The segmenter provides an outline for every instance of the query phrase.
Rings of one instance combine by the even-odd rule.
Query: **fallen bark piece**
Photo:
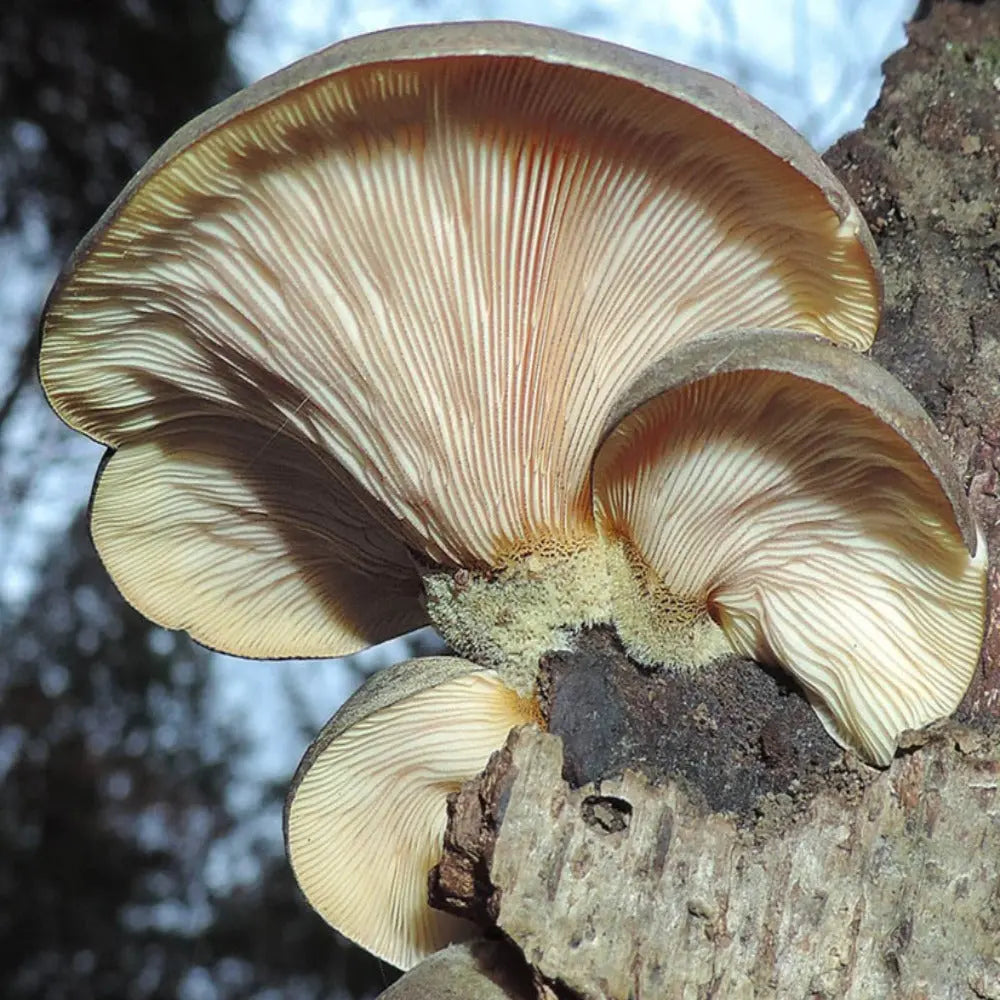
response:
[[[673,782],[657,787],[635,773],[572,790],[564,781],[560,739],[530,728],[513,732],[506,750],[494,756],[485,776],[467,785],[460,797],[466,803],[480,801],[484,816],[503,817],[494,837],[479,835],[480,856],[472,867],[488,878],[465,882],[465,910],[488,911],[544,980],[587,1000],[808,997],[868,1000],[873,997],[1000,998],[1000,962],[1000,739],[951,726],[902,758],[846,802],[843,791],[819,793],[801,815],[789,817],[780,796],[768,797],[751,828],[729,815],[710,812]]]

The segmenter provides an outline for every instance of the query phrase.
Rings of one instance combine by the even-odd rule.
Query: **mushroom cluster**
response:
[[[794,675],[833,738],[879,766],[890,762],[900,733],[947,715],[957,707],[977,662],[985,614],[985,547],[939,433],[906,389],[862,354],[879,326],[880,276],[871,237],[850,197],[799,135],[736,87],[702,72],[564,32],[498,22],[398,29],[340,43],[254,85],[190,123],[157,152],[85,238],[58,281],[46,309],[40,373],[50,402],[67,423],[109,446],[91,502],[94,542],[124,596],[153,620],[230,653],[259,657],[341,656],[430,622],[461,656],[408,661],[371,679],[332,719],[301,762],[286,807],[286,838],[294,873],[311,904],[336,928],[401,968],[466,933],[467,928],[426,905],[426,876],[441,848],[447,794],[482,768],[512,726],[541,721],[534,691],[539,655],[565,645],[581,624],[611,622],[637,661],[695,669],[731,652],[778,665]]]

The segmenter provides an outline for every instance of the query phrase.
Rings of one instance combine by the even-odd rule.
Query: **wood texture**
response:
[[[823,791],[802,811],[791,815],[779,797],[767,801],[750,828],[731,814],[710,812],[677,781],[654,787],[636,773],[573,790],[562,780],[561,740],[533,729],[516,732],[490,769],[489,798],[470,785],[463,798],[484,803],[484,813],[503,816],[490,850],[488,898],[498,927],[516,943],[543,980],[585,998],[818,998],[1000,999],[1000,742],[973,731],[953,727],[907,753],[855,795]]]

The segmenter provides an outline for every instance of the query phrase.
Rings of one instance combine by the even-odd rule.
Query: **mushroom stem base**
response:
[[[428,614],[433,624],[456,652],[480,664],[498,669],[505,682],[523,695],[534,691],[540,657],[548,651],[569,649],[570,638],[580,626],[605,623],[611,620],[611,587],[605,543],[595,537],[569,553],[556,555],[529,555],[495,571],[483,574],[466,570],[435,570],[423,576]]]
[[[664,665],[682,667],[700,667],[733,652],[730,641],[709,612],[707,598],[675,594],[647,570],[638,557],[632,556],[624,544],[607,547],[608,571],[612,588],[613,621],[619,637],[630,656],[643,665]]]

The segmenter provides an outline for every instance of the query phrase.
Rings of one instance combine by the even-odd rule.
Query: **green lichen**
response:
[[[977,77],[984,78],[991,83],[1000,82],[1000,39],[987,38],[973,44],[954,41],[947,42],[944,46],[945,54],[955,65],[971,66]]]

